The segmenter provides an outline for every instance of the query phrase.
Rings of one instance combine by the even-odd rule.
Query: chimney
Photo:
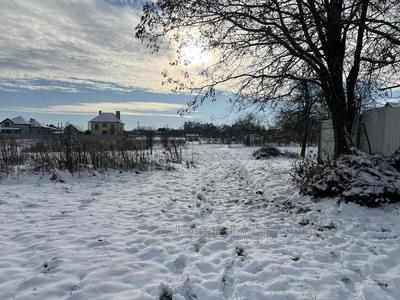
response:
[[[120,111],[116,111],[116,117],[120,120],[121,119],[121,115]]]
[[[99,109],[99,115],[103,114],[102,113],[101,109],[100,111]]]

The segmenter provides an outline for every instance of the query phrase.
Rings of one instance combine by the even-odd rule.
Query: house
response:
[[[84,130],[78,126],[72,124],[68,124],[64,129],[63,131],[64,135],[69,136],[73,136],[73,137],[85,135],[85,130]]]
[[[19,116],[12,119],[13,123],[13,127],[19,128],[21,129],[20,133],[22,136],[26,136],[29,135],[29,124],[23,117]]]
[[[29,134],[29,130],[30,124],[26,121],[20,116],[19,116],[12,119],[7,118],[0,123],[1,131],[4,134],[8,134],[6,133],[17,135],[23,137],[27,137]]]
[[[121,115],[119,110],[115,113],[104,113],[101,111],[99,111],[99,114],[89,122],[89,125],[92,135],[113,136],[119,136],[123,134],[124,130],[124,124],[121,120]]]
[[[53,130],[50,127],[43,125],[36,120],[32,118],[29,121],[29,138],[42,138],[51,136]]]
[[[10,135],[20,135],[21,133],[21,129],[15,126],[14,127],[14,123],[11,119],[7,118],[1,122],[0,123],[0,132],[1,134]]]
[[[52,135],[59,135],[63,133],[63,130],[60,128],[52,124],[48,125],[49,129],[50,128]]]
[[[37,121],[35,119],[31,119],[27,121],[20,116],[11,119],[7,118],[0,123],[0,134],[4,135],[6,134],[15,136],[19,138],[28,138],[26,139],[35,138],[40,138],[47,137],[52,134],[52,129],[49,127],[41,124]]]

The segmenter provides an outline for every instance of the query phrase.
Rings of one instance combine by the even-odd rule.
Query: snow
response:
[[[237,146],[203,145],[192,147],[195,168],[178,167],[175,171],[160,171],[144,173],[115,173],[75,176],[62,174],[66,183],[55,183],[48,180],[48,176],[35,176],[3,180],[0,187],[0,299],[159,299],[160,294],[171,295],[175,299],[400,299],[400,273],[400,205],[394,204],[372,209],[352,204],[339,204],[331,198],[316,203],[310,198],[300,196],[289,176],[292,160],[283,158],[255,161],[250,154],[257,149]]]

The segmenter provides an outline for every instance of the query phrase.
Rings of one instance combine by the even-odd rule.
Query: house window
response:
[[[103,135],[107,135],[107,131],[105,130],[103,130],[102,133]]]
[[[114,130],[115,130],[115,124],[111,124],[111,129]]]
[[[97,123],[95,123],[94,126],[97,131],[99,128],[99,124]]]
[[[4,125],[4,127],[8,127],[6,128],[10,127],[10,123],[9,122],[5,122]]]
[[[106,128],[107,127],[107,123],[102,123],[103,128]]]

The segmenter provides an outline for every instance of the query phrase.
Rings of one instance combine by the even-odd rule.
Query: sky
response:
[[[191,95],[170,93],[170,87],[162,84],[161,72],[169,67],[169,63],[175,56],[174,49],[164,48],[157,54],[150,53],[146,46],[134,37],[134,29],[140,17],[142,0],[0,0],[0,119],[22,115],[25,119],[34,118],[45,124],[59,124],[68,122],[87,128],[88,121],[97,115],[99,110],[110,112],[120,110],[126,129],[132,129],[138,126],[155,127],[179,127],[186,121],[213,122],[219,124],[232,122],[240,113],[233,111],[227,103],[228,96],[222,93],[218,97],[216,103],[206,103],[197,111],[189,115],[181,116],[176,112],[192,99]],[[186,59],[190,62],[189,67],[195,69],[206,63],[209,54],[199,53],[197,48],[186,48]]]

